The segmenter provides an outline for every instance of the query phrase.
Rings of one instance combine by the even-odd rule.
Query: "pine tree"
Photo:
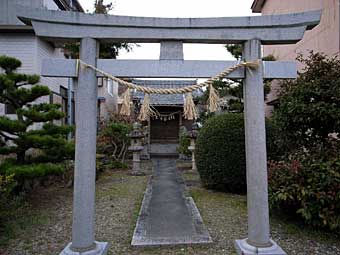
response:
[[[60,105],[47,103],[37,103],[36,100],[44,96],[48,96],[51,92],[47,86],[39,85],[40,77],[37,75],[28,75],[15,72],[22,64],[18,59],[6,56],[0,56],[0,66],[4,71],[0,76],[0,103],[5,104],[12,108],[15,112],[16,118],[10,118],[6,116],[0,116],[0,155],[16,154],[17,163],[28,163],[27,151],[30,149],[38,149],[42,152],[31,161],[40,162],[56,162],[73,157],[74,153],[74,145],[66,140],[66,136],[73,128],[69,126],[60,126],[53,124],[53,120],[59,120],[64,117],[64,113],[59,110]],[[38,130],[31,128],[36,123],[42,123],[42,128]]]

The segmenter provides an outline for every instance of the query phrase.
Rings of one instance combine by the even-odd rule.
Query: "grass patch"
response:
[[[36,230],[36,227],[45,225],[49,223],[49,216],[43,212],[37,212],[33,211],[31,207],[25,206],[20,207],[22,208],[17,208],[16,210],[12,210],[10,214],[6,221],[2,222],[2,225],[0,229],[0,247],[5,247],[11,239],[15,239],[23,234],[28,235],[34,234]]]
[[[199,174],[196,172],[187,171],[183,171],[182,176],[185,181],[195,181],[200,182]]]
[[[215,242],[214,245],[217,251],[211,254],[224,254],[219,252],[223,246],[225,250],[225,254],[236,254],[232,242],[236,239],[245,238],[247,235],[247,207],[246,196],[220,192],[211,191],[199,186],[189,186],[189,193],[193,198],[200,212],[204,222],[207,226]],[[329,232],[321,230],[316,230],[291,217],[287,216],[283,212],[273,211],[271,214],[271,231],[274,240],[278,241],[280,246],[289,254],[322,254],[317,252],[322,250],[324,254],[340,254],[340,240],[339,235]],[[182,174],[187,183],[199,180],[199,175],[191,172],[182,171]],[[198,254],[207,254],[203,252]]]
[[[272,227],[282,230],[283,234],[290,236],[295,236],[301,239],[310,240],[316,240],[323,243],[328,243],[332,241],[340,246],[340,233],[336,233],[325,230],[320,229],[316,229],[312,227],[307,225],[301,220],[285,214],[279,211],[271,212],[271,223]]]
[[[191,160],[177,160],[176,163],[177,168],[178,168],[182,170],[188,170],[192,168],[192,164]]]
[[[97,189],[96,206],[96,236],[98,240],[106,241],[111,244],[109,254],[144,255],[235,255],[234,240],[247,237],[247,213],[245,196],[209,191],[198,185],[188,187],[188,191],[193,198],[213,239],[214,243],[210,245],[201,245],[146,248],[132,248],[130,244],[146,187],[148,176],[131,176],[128,170],[105,171],[99,178],[96,184]],[[0,254],[51,254],[58,254],[65,246],[71,237],[72,207],[72,194],[71,189],[49,187],[34,196],[34,206],[24,207],[16,212],[16,217],[7,225],[12,227],[5,230],[6,234],[0,233],[0,239],[6,237],[5,243],[1,240],[4,249],[0,249]],[[331,255],[340,254],[340,241],[337,236],[326,233],[315,231],[276,214],[271,215],[271,226],[273,237],[289,255],[312,254],[321,254],[315,251],[322,251],[323,255]],[[183,171],[184,180],[199,181],[199,175],[191,172]],[[147,173],[151,173],[152,166],[150,160],[142,164],[143,170]],[[40,240],[44,240],[45,244],[39,245]]]

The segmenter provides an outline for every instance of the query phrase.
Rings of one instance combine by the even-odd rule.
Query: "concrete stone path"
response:
[[[150,153],[151,157],[155,158],[156,157],[161,157],[159,158],[165,157],[169,158],[170,157],[174,158],[178,158],[178,150],[177,152],[178,144],[176,143],[151,143],[150,146]]]
[[[166,245],[204,243],[209,243],[212,241],[210,236],[202,221],[202,220],[193,200],[189,197],[185,197],[185,186],[181,177],[177,172],[175,159],[167,158],[158,158],[153,160],[154,174],[149,184],[145,194],[142,206],[132,241],[132,246]]]

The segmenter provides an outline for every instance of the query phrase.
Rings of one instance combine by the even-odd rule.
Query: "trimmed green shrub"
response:
[[[231,114],[218,115],[208,119],[200,131],[196,144],[196,163],[203,185],[207,188],[231,192],[242,193],[246,191],[246,175],[245,148],[244,133],[243,114]]]
[[[308,224],[317,227],[340,231],[340,158],[338,157],[330,160],[326,160],[314,154],[306,156],[300,160],[292,160],[288,162],[269,162],[269,199],[271,208],[281,209],[288,213],[297,215],[301,218]]]
[[[237,113],[228,113],[226,114],[218,115],[210,118],[203,126],[199,133],[196,145],[196,163],[201,179],[203,185],[208,188],[223,191],[235,193],[246,193],[246,168],[245,145],[244,119],[243,114]],[[275,147],[273,140],[275,140],[274,126],[267,122],[267,139],[268,155],[277,156],[278,151]]]

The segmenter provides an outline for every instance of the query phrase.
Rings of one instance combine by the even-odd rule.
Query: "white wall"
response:
[[[30,74],[41,74],[41,68],[42,60],[46,58],[64,58],[64,56],[60,49],[56,49],[50,44],[38,38],[33,34],[0,34],[0,55],[6,55],[14,57],[19,59],[22,63],[22,67],[18,71],[23,73]],[[41,77],[40,84],[48,86],[50,90],[59,93],[60,91],[60,86],[67,87],[67,78],[57,78]],[[48,95],[37,100],[36,103],[49,102],[50,99]],[[0,104],[0,115],[5,115],[5,108],[3,104]],[[35,124],[34,129],[39,127],[41,125]]]
[[[23,73],[32,74],[37,73],[35,51],[36,53],[36,39],[35,35],[31,34],[10,34],[0,33],[0,55],[6,55],[11,56],[17,58],[22,61],[22,67],[18,71]]]
[[[0,55],[7,55],[19,59],[22,63],[22,67],[18,69],[18,72],[29,74],[33,74],[37,72],[36,67],[35,48],[36,41],[36,37],[32,34],[10,34],[0,33]],[[0,104],[0,115],[5,115],[5,108],[3,104]]]

